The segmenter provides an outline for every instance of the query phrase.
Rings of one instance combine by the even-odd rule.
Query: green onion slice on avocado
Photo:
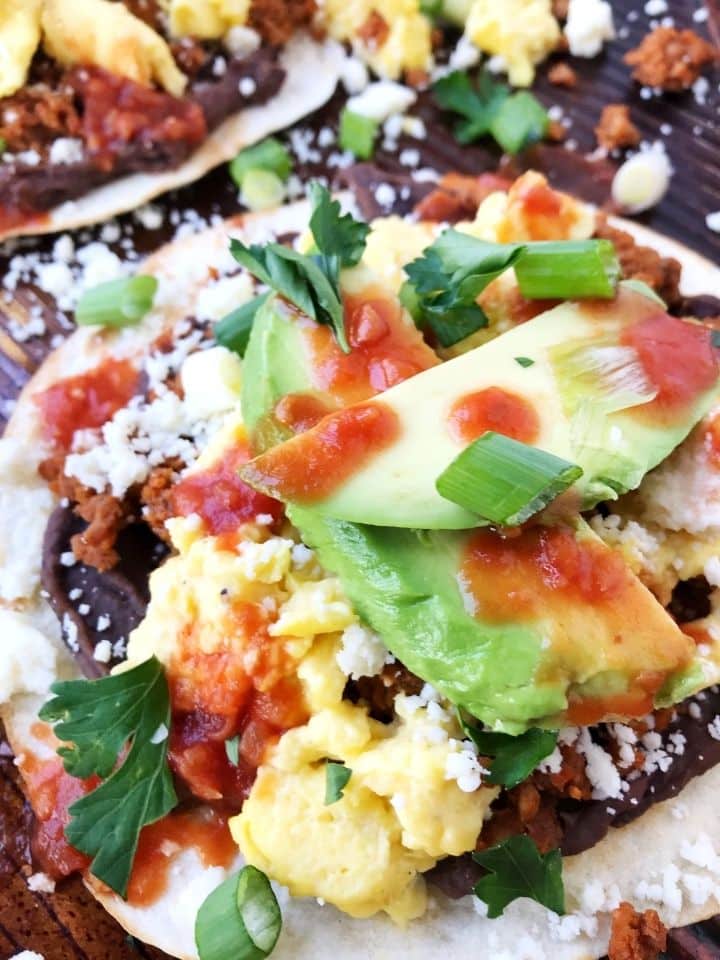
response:
[[[581,477],[583,472],[580,467],[552,454],[489,430],[462,451],[436,480],[436,487],[441,496],[477,514],[492,524],[513,526],[521,524],[545,507]]]

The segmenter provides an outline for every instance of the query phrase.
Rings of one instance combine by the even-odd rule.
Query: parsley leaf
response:
[[[529,897],[558,914],[565,913],[565,899],[562,872],[562,858],[559,850],[553,850],[542,856],[530,838],[524,835],[516,835],[508,838],[490,849],[473,854],[473,859],[491,873],[478,881],[474,888],[475,895],[488,905],[488,917],[492,919],[501,915],[508,904],[521,897]]]
[[[340,800],[343,796],[343,792],[352,775],[352,770],[341,763],[329,761],[326,764],[326,784],[325,805],[330,805]]]
[[[522,782],[537,766],[542,760],[553,752],[557,741],[557,735],[555,731],[532,728],[517,736],[482,730],[469,723],[463,716],[461,711],[457,712],[463,731],[473,742],[482,756],[493,758],[490,773],[487,779],[491,783],[511,788]]]
[[[128,671],[93,681],[85,680],[58,682],[51,687],[52,697],[40,712],[41,719],[53,723],[57,737],[68,745],[58,749],[67,773],[84,779],[94,773],[105,779],[100,786],[70,806],[71,819],[65,831],[68,842],[93,858],[90,869],[95,876],[121,895],[125,896],[141,828],[165,816],[176,804],[177,800],[167,760],[167,742],[170,713],[168,688],[162,666],[154,657]],[[131,746],[119,767],[118,760],[129,741]]]
[[[215,326],[213,331],[216,342],[243,357],[247,348],[254,321],[258,311],[262,307],[269,297],[269,292],[258,295],[234,310],[219,321]]]
[[[258,279],[319,323],[332,326],[339,344],[345,353],[350,351],[344,325],[344,313],[339,282],[341,269],[356,265],[363,254],[369,229],[368,225],[354,220],[350,214],[340,215],[340,203],[332,200],[328,190],[314,182],[309,186],[313,209],[310,221],[310,228],[317,248],[315,252],[304,255],[278,243],[245,245],[237,239],[231,240],[231,251],[236,260]]]
[[[423,252],[422,256],[404,267],[409,280],[401,296],[419,326],[431,328],[442,347],[449,347],[487,325],[487,316],[475,301],[489,283],[514,264],[524,250],[524,245],[489,243],[449,228]]]

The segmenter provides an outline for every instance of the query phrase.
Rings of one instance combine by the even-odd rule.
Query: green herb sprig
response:
[[[310,185],[311,210],[310,227],[317,252],[301,254],[278,243],[245,245],[237,239],[231,240],[231,251],[236,260],[260,281],[292,303],[318,323],[330,325],[342,350],[346,353],[350,351],[344,324],[344,314],[339,282],[341,270],[357,265],[364,251],[370,226],[356,220],[349,214],[342,215],[339,202],[332,199],[330,193],[317,182]]]
[[[474,887],[474,894],[488,905],[488,918],[493,919],[501,915],[509,904],[518,898],[525,897],[532,899],[558,914],[562,915],[565,911],[565,898],[562,874],[562,858],[559,850],[554,850],[542,855],[529,837],[515,834],[490,849],[473,854],[473,860],[490,872],[481,878]]]
[[[467,720],[462,711],[458,710],[458,718],[465,735],[471,739],[481,756],[492,758],[489,774],[486,779],[490,783],[511,788],[524,781],[540,762],[552,753],[557,743],[557,735],[556,731],[531,728],[517,736],[491,731],[483,730]]]
[[[52,697],[41,710],[40,718],[55,725],[55,734],[66,744],[58,749],[66,771],[73,776],[84,779],[95,774],[105,779],[103,783],[69,807],[70,821],[65,831],[68,842],[92,858],[91,873],[125,898],[141,829],[166,815],[176,805],[177,800],[167,759],[167,748],[170,711],[168,688],[162,665],[154,657],[125,672],[93,681],[81,680],[58,682],[51,687]],[[119,766],[117,762],[129,742],[129,750]]]
[[[326,762],[326,778],[325,805],[331,805],[337,802],[343,797],[345,788],[352,776],[352,770],[343,764],[331,761]]]

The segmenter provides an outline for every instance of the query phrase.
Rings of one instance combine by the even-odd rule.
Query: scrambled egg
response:
[[[396,79],[405,71],[425,71],[430,69],[432,64],[431,23],[420,11],[420,0],[324,0],[324,20],[330,35],[339,40],[351,42],[367,63],[381,76]],[[385,21],[387,37],[363,39],[361,31],[369,23],[373,14],[379,15]]]
[[[31,61],[40,41],[41,0],[7,0],[0,8],[0,97],[5,97],[14,93],[25,84]]]
[[[465,33],[469,40],[486,53],[502,58],[511,83],[516,86],[529,86],[534,78],[535,66],[546,58],[557,46],[561,36],[560,26],[552,14],[551,0],[474,0],[469,12],[465,27]]]
[[[297,670],[313,715],[307,724],[285,733],[266,761],[241,812],[229,825],[244,857],[287,887],[294,896],[318,896],[354,917],[367,917],[383,909],[399,924],[420,916],[426,908],[425,884],[420,874],[433,866],[440,857],[472,850],[496,791],[490,788],[466,793],[447,774],[448,756],[461,747],[450,735],[456,731],[454,719],[436,704],[436,710],[417,709],[412,698],[397,698],[398,720],[389,728],[367,717],[366,709],[341,700],[346,679],[336,663],[337,641],[328,637],[307,655]],[[341,800],[325,806],[325,758],[346,762],[353,772]]]
[[[319,896],[354,916],[367,916],[382,910],[401,924],[422,914],[427,902],[422,874],[441,857],[472,849],[497,790],[480,788],[479,763],[458,738],[462,736],[454,718],[433,697],[398,700],[399,719],[389,727],[369,718],[366,709],[341,699],[347,679],[338,662],[343,630],[358,628],[358,620],[337,579],[325,573],[288,524],[278,537],[258,523],[247,523],[235,538],[208,536],[198,516],[169,520],[168,526],[177,552],[151,576],[151,601],[145,619],[129,637],[128,665],[155,655],[167,666],[177,694],[186,683],[210,710],[221,710],[224,690],[250,683],[265,690],[287,675],[298,677],[309,721],[285,733],[267,754],[242,813],[230,824],[243,855],[298,896]],[[245,438],[240,418],[233,417],[204,453],[193,471],[210,468],[228,448]],[[325,806],[325,758],[347,761],[353,772],[341,801]],[[212,663],[215,657],[222,663],[222,680],[197,690],[199,663]],[[461,787],[448,759],[454,757],[474,765],[476,780]],[[259,641],[245,622],[249,608],[264,619]]]
[[[176,65],[168,45],[160,35],[133,14],[121,3],[114,3],[107,0],[45,0],[42,16],[43,43],[47,54],[63,65],[92,64],[145,85],[156,81],[172,95],[181,96],[188,80]]]
[[[165,0],[164,5],[168,12],[171,32],[176,36],[194,36],[205,39],[219,39],[234,26],[243,26],[247,21],[250,8],[250,0]]]

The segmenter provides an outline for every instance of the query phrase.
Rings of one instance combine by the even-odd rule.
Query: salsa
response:
[[[561,526],[553,527],[536,526],[523,529],[505,536],[488,529],[481,529],[474,533],[467,549],[461,571],[462,578],[475,601],[479,613],[483,618],[503,622],[541,615],[549,602],[578,602],[594,605],[615,605],[622,597],[630,575],[621,557],[594,541],[577,539],[573,530]]]
[[[359,469],[396,440],[400,429],[398,416],[390,407],[380,402],[375,402],[349,407],[320,422],[312,433],[299,435],[292,441],[266,452],[262,458],[262,464],[251,463],[245,472],[258,486],[276,493],[284,499],[300,503],[309,503],[327,498]]]
[[[139,389],[140,375],[131,361],[110,358],[88,372],[64,379],[34,397],[41,412],[44,436],[59,450],[68,451],[71,447],[74,434],[80,430],[101,428],[120,409],[126,405]]]
[[[171,495],[172,510],[175,516],[200,515],[209,534],[218,535],[234,533],[240,524],[254,521],[258,515],[270,515],[276,522],[282,517],[283,507],[278,501],[256,491],[240,479],[238,471],[250,458],[249,446],[246,441],[237,439],[234,445],[215,463],[207,469],[189,474],[173,487]]]
[[[533,443],[539,434],[540,420],[537,412],[531,403],[522,396],[497,387],[490,387],[461,397],[452,406],[448,420],[450,432],[454,439],[462,443],[470,443],[488,431],[493,431],[525,443]]]
[[[129,903],[136,906],[147,906],[157,901],[167,889],[170,866],[179,853],[190,848],[196,850],[204,867],[230,867],[237,855],[237,847],[231,836],[226,815],[211,809],[174,811],[155,823],[144,827],[141,832],[130,878],[127,898]]]

